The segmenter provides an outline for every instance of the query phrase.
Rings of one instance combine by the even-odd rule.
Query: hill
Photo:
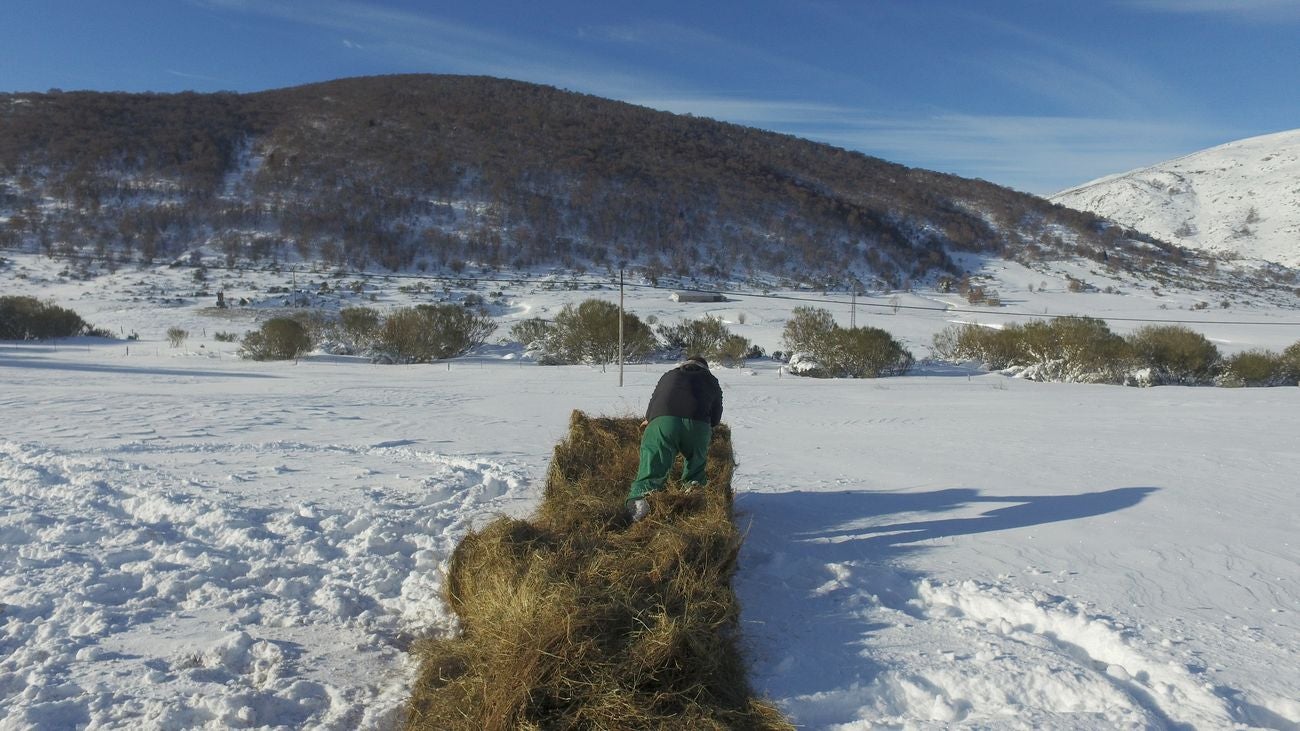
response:
[[[477,77],[411,75],[348,79],[252,94],[136,94],[57,91],[0,95],[0,246],[126,262],[166,260],[203,246],[234,264],[304,258],[342,267],[408,269],[556,265],[577,268],[639,267],[649,277],[692,274],[715,278],[779,277],[802,284],[890,286],[964,275],[970,255],[1028,263],[1082,258],[1163,281],[1209,271],[1184,250],[1101,219],[989,183],[911,168],[806,140],[514,81]]]
[[[1124,174],[1107,177],[1055,194],[1050,200],[1070,207],[1090,211],[1180,246],[1225,255],[1261,259],[1293,267],[1300,264],[1300,129],[1237,141]]]

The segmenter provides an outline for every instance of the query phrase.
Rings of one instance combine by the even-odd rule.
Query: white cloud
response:
[[[1153,72],[1134,63],[1131,57],[1121,58],[1100,50],[1095,44],[1067,39],[1059,33],[1042,33],[999,17],[970,15],[967,22],[983,27],[992,35],[1006,37],[1006,42],[999,44],[1004,50],[990,51],[968,62],[1011,87],[1019,88],[1064,114],[1110,117],[1145,116],[1152,107],[1185,108],[1189,102],[1173,86]]]
[[[1067,117],[945,115],[921,119],[864,120],[821,132],[807,130],[807,136],[864,151],[902,163],[983,179],[1038,194],[1046,194],[1102,176],[1146,166],[1221,142],[1208,130],[1173,122]]]
[[[677,97],[635,98],[629,101],[654,108],[732,122],[794,135],[858,151],[898,163],[972,177],[1044,195],[1106,175],[1128,171],[1229,140],[1221,132],[1186,123],[1090,117],[993,116],[950,114],[885,117],[866,110],[814,103],[686,95]]]
[[[623,72],[556,44],[539,44],[517,36],[487,31],[448,21],[423,13],[400,10],[352,0],[321,0],[308,4],[286,0],[189,0],[209,9],[271,18],[346,35],[345,46],[416,72],[486,75],[536,82],[617,98],[648,90],[654,83],[644,71]]]
[[[1187,124],[1137,121],[1154,107],[1176,109],[1184,105],[1157,79],[1131,67],[1009,23],[973,18],[991,30],[1019,38],[1022,52],[980,61],[990,72],[1043,98],[1054,99],[1065,113],[1059,116],[979,116],[944,113],[883,115],[865,106],[854,108],[823,103],[681,92],[686,86],[637,67],[623,71],[576,47],[542,43],[449,22],[427,14],[380,7],[355,0],[321,0],[310,5],[282,0],[190,0],[213,9],[275,18],[344,35],[350,48],[420,71],[490,75],[554,85],[678,113],[688,113],[805,137],[906,164],[975,177],[1037,193],[1048,193],[1098,177],[1135,168],[1226,141],[1221,135]],[[835,73],[802,65],[691,27],[662,22],[581,28],[577,32],[586,45],[608,43],[644,46],[680,59],[725,57],[768,74],[787,73],[800,78],[834,79]],[[1283,3],[1264,0],[1242,0],[1245,4],[1274,7]],[[1164,4],[1164,0],[1116,0],[1128,3]],[[1227,5],[1209,0],[1187,0],[1196,5]]]
[[[1300,1],[1296,0],[1119,0],[1124,4],[1137,9],[1180,14],[1213,14],[1238,17],[1243,19],[1257,21],[1300,20]]]

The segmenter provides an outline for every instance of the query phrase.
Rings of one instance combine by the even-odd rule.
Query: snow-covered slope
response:
[[[1300,265],[1300,129],[1233,142],[1131,172],[1102,178],[1051,196],[1052,201],[1076,209],[1090,211],[1175,244],[1213,252],[1233,253],[1292,266]]]

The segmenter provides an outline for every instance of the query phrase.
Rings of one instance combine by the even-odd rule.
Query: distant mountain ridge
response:
[[[1186,251],[1104,220],[989,183],[904,166],[802,139],[515,81],[479,77],[410,75],[348,79],[251,94],[134,94],[79,92],[0,94],[0,245],[134,261],[167,258],[204,246],[231,262],[264,262],[299,256],[343,267],[430,268],[561,266],[606,268],[629,265],[647,273],[742,278],[765,274],[803,283],[900,287],[909,282],[963,274],[962,254],[1035,262],[1077,258],[1150,276],[1177,277],[1201,267]]]
[[[1294,267],[1300,265],[1300,129],[1232,142],[1127,173],[1105,177],[1050,196],[1050,200],[1075,209],[1086,210],[1186,248],[1266,260]]]

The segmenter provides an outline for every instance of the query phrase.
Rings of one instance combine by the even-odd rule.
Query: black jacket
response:
[[[658,382],[648,406],[645,417],[648,422],[659,416],[670,416],[708,422],[712,426],[718,426],[722,413],[722,392],[718,381],[706,367],[689,362],[665,373]]]

